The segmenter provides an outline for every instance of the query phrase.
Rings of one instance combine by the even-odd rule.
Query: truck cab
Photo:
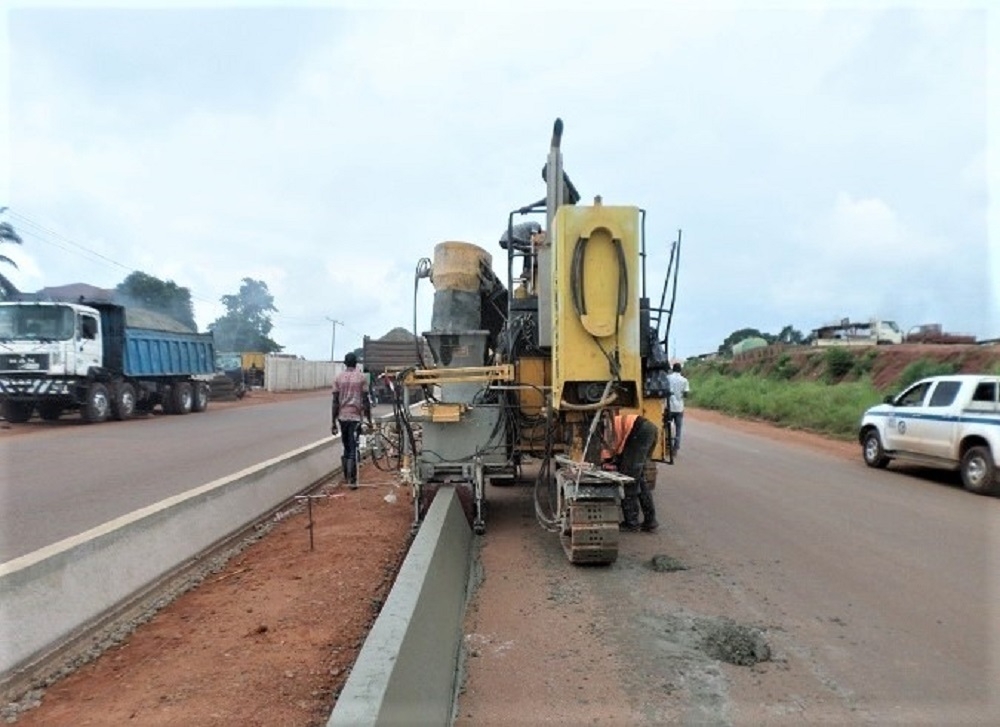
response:
[[[103,363],[102,329],[100,315],[95,309],[77,304],[39,302],[23,303],[0,303],[0,378],[10,374],[29,373],[57,376],[86,376],[91,367],[101,367]]]

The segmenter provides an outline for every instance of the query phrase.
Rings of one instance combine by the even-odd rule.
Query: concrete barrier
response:
[[[451,724],[471,560],[472,533],[456,491],[450,487],[441,487],[437,492],[383,608],[367,638],[327,723],[327,727],[379,725],[432,725],[438,727]]]
[[[225,537],[239,530],[334,471],[334,439],[327,438],[129,514],[88,531],[0,565],[0,684],[5,683],[100,617]]]

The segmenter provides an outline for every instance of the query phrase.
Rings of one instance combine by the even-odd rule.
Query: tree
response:
[[[799,331],[790,325],[786,325],[780,332],[777,337],[776,342],[795,345],[800,345],[804,343],[805,338],[801,331]]]
[[[165,281],[137,270],[129,275],[115,288],[115,300],[127,306],[133,306],[164,314],[196,331],[198,326],[195,321],[191,294],[188,288],[179,286],[171,280]]]
[[[9,222],[4,221],[0,223],[0,244],[7,243],[18,244],[22,244],[22,239]],[[4,275],[0,273],[0,300],[6,300],[14,297],[20,292],[13,283]],[[0,262],[11,265],[16,269],[17,265],[14,260],[4,255],[0,254]],[[8,207],[0,207],[0,215],[7,211]]]
[[[284,348],[269,337],[273,325],[269,314],[277,312],[273,297],[269,292],[266,283],[248,278],[243,278],[239,293],[235,295],[224,295],[221,299],[227,310],[226,314],[209,324],[208,329],[214,333],[216,350],[227,351],[275,353],[280,351]]]

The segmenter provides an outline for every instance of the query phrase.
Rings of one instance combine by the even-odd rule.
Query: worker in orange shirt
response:
[[[614,464],[619,472],[633,478],[633,482],[625,486],[622,507],[623,521],[620,526],[624,532],[654,532],[658,527],[653,499],[644,477],[645,464],[650,458],[658,440],[659,432],[655,424],[639,414],[618,412],[612,416],[610,429],[602,457],[606,463]],[[640,508],[643,518],[641,525],[639,521]]]

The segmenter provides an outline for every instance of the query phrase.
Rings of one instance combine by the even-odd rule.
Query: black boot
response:
[[[627,532],[639,532],[639,502],[633,489],[626,486],[624,496],[621,503],[622,515],[623,520],[620,524],[620,530]]]
[[[354,459],[345,459],[345,470],[350,489],[357,489],[357,461]]]
[[[350,482],[348,467],[348,462],[347,458],[342,456],[341,459],[342,470],[342,474],[344,478],[344,484],[349,484]]]

